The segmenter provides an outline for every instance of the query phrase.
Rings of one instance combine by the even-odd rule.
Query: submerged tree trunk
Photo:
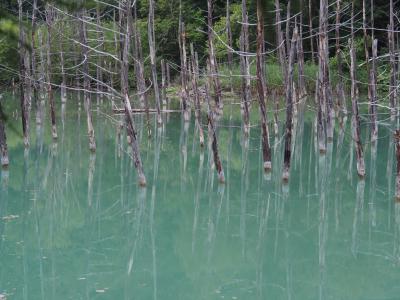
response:
[[[243,118],[244,127],[244,131],[245,135],[249,135],[250,125],[250,118],[249,114],[251,97],[251,86],[249,56],[248,58],[249,48],[249,43],[248,20],[246,0],[242,0],[242,25],[240,39],[240,51],[242,52],[240,56],[240,61],[242,80],[242,101],[241,106]]]
[[[395,115],[397,110],[397,79],[396,68],[395,47],[394,24],[394,15],[393,0],[390,0],[389,22],[388,37],[389,50],[390,64],[390,76],[389,97],[390,107],[392,111],[392,115]]]
[[[347,114],[347,110],[345,97],[343,79],[342,56],[342,52],[340,44],[340,22],[341,0],[337,0],[336,3],[336,16],[335,35],[336,41],[335,46],[336,46],[337,68],[337,73],[338,79],[336,89],[336,91],[338,99],[337,101],[338,107],[345,115]]]
[[[222,98],[222,94],[221,86],[219,78],[218,66],[215,53],[214,43],[213,20],[213,5],[212,0],[207,0],[208,16],[207,14],[208,28],[208,45],[209,49],[210,71],[213,82],[214,94],[215,103],[217,112],[221,112],[223,107]]]
[[[354,11],[354,0],[352,4],[351,23],[351,38],[349,42],[350,44],[350,52],[351,68],[350,72],[351,80],[351,88],[352,110],[352,126],[353,138],[355,145],[356,150],[357,168],[358,175],[361,177],[365,177],[365,165],[364,160],[363,149],[361,140],[360,125],[359,113],[358,108],[358,93],[356,83],[356,54],[354,44],[354,29],[353,25]]]
[[[185,25],[182,21],[181,11],[180,13],[179,22],[179,43],[181,63],[181,83],[182,87],[181,92],[182,105],[184,120],[189,122],[189,111],[188,102],[189,98],[188,81],[187,55],[186,52],[186,38]]]
[[[334,113],[331,92],[329,70],[329,56],[328,33],[328,0],[321,0],[320,3],[319,28],[319,41],[318,45],[319,61],[319,65],[318,78],[320,86],[320,96],[325,107],[326,116],[326,133],[328,141],[333,141],[333,134],[334,130],[333,125]]]
[[[298,40],[298,30],[295,26],[293,33],[290,47],[288,63],[288,73],[286,85],[286,114],[285,139],[284,158],[283,173],[282,177],[284,181],[288,181],[289,177],[290,165],[291,158],[292,138],[293,114],[293,97],[294,99],[293,90],[293,68],[296,43]]]
[[[257,64],[257,88],[261,119],[262,139],[263,165],[265,171],[269,171],[272,167],[271,160],[271,153],[267,117],[265,99],[265,94],[263,81],[265,80],[264,77],[262,65],[263,60],[262,57],[262,53],[264,37],[264,17],[263,12],[264,8],[261,0],[257,0],[257,52],[256,56]]]
[[[226,0],[226,30],[228,49],[228,56],[227,54],[228,61],[228,65],[230,76],[230,82],[231,92],[233,92],[232,72],[233,62],[233,54],[231,49],[233,44],[232,39],[231,21],[230,14],[230,0]]]
[[[52,73],[51,48],[50,50],[51,44],[51,39],[52,29],[54,14],[53,10],[48,3],[46,9],[46,15],[47,31],[48,29],[47,36],[47,68],[46,72],[47,76],[47,87],[48,97],[50,108],[50,112],[52,128],[52,137],[54,140],[58,138],[57,132],[56,121],[55,110],[54,97],[51,84],[52,78],[51,73]]]
[[[91,100],[90,88],[89,65],[89,50],[87,44],[87,34],[86,25],[84,19],[86,16],[85,10],[83,10],[80,16],[81,20],[80,21],[80,30],[81,50],[83,58],[82,59],[83,63],[82,67],[82,71],[84,78],[83,86],[84,90],[84,103],[87,116],[87,124],[89,144],[89,150],[93,152],[96,151],[95,135],[92,121]]]
[[[370,77],[371,85],[370,91],[371,95],[370,111],[371,119],[371,142],[376,142],[376,141],[378,137],[377,114],[377,92],[376,88],[377,84],[376,66],[378,41],[376,38],[374,41],[373,39],[372,52],[372,65]]]
[[[9,164],[8,151],[6,138],[5,125],[5,118],[0,102],[0,148],[1,166],[4,168],[8,166]]]
[[[23,134],[24,140],[24,146],[29,148],[29,118],[27,98],[27,92],[28,94],[26,83],[26,78],[27,74],[25,61],[26,53],[26,38],[24,26],[22,22],[22,14],[23,16],[22,7],[22,0],[18,0],[19,14],[19,39],[18,43],[19,57],[19,76],[20,98],[21,114]]]
[[[150,62],[152,75],[156,106],[157,114],[157,122],[160,126],[162,123],[161,113],[160,100],[160,96],[157,76],[156,59],[155,41],[154,24],[154,7],[155,3],[154,0],[149,0],[149,4],[148,27],[148,36],[150,55]]]
[[[395,132],[394,137],[395,142],[396,160],[396,188],[395,197],[397,201],[400,201],[400,131],[398,128]]]
[[[204,135],[202,126],[201,115],[201,110],[200,97],[198,89],[199,68],[198,63],[197,53],[194,52],[194,48],[192,43],[190,46],[191,57],[192,63],[192,83],[194,96],[195,114],[196,122],[199,132],[199,136],[200,146],[203,147],[204,145]]]
[[[132,110],[129,98],[128,75],[128,71],[129,65],[128,58],[130,38],[131,36],[130,27],[129,23],[132,22],[130,13],[131,1],[129,0],[125,4],[125,12],[126,24],[124,24],[125,34],[123,39],[121,71],[121,89],[122,99],[124,106],[125,117],[127,134],[132,150],[134,164],[137,170],[138,174],[138,181],[140,186],[146,186],[146,180],[140,155],[139,144],[138,146],[137,136],[131,111]]]
[[[211,78],[206,78],[206,82],[205,95],[206,100],[208,109],[208,116],[207,114],[208,122],[209,134],[209,138],[212,142],[211,146],[212,148],[214,163],[218,176],[219,182],[221,183],[225,183],[225,178],[221,160],[220,159],[218,149],[218,143],[216,133],[216,128],[214,122],[214,114],[212,109],[211,108],[209,91],[210,89],[210,82]]]

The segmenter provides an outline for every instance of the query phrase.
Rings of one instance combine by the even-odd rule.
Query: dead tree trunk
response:
[[[103,94],[103,84],[102,86],[103,78],[103,57],[100,55],[98,55],[96,65],[96,80],[97,78],[96,86],[96,97],[97,105],[99,105],[102,100]],[[96,29],[98,33],[97,34],[98,42],[100,46],[101,51],[105,52],[104,35],[103,29],[101,27],[101,13],[99,4],[97,4],[96,9],[96,21],[97,27]]]
[[[35,104],[36,110],[38,106],[38,78],[36,62],[36,47],[35,45],[36,25],[37,1],[38,0],[33,0],[32,16],[31,31],[31,63],[32,83],[33,97]]]
[[[231,92],[233,93],[232,73],[233,61],[232,44],[233,46],[232,37],[231,23],[230,12],[230,0],[226,0],[226,32],[227,36],[228,52],[227,59],[228,57],[228,65],[230,76],[230,80]]]
[[[213,5],[212,0],[207,0],[208,16],[207,14],[208,28],[208,42],[209,50],[210,70],[210,74],[213,80],[214,96],[216,108],[218,113],[222,112],[223,107],[222,96],[222,92],[219,77],[218,66],[215,53],[214,43],[213,20]]]
[[[356,83],[356,54],[354,46],[354,28],[353,24],[354,12],[354,0],[353,0],[352,4],[351,23],[351,38],[349,42],[350,46],[350,52],[351,68],[350,72],[351,80],[351,87],[352,109],[352,125],[353,139],[355,143],[357,163],[357,170],[359,177],[365,177],[365,165],[364,160],[363,149],[361,140],[360,125],[359,113],[358,108],[358,95]]]
[[[134,122],[131,111],[132,110],[129,98],[128,77],[128,72],[129,64],[128,60],[129,46],[131,36],[130,27],[129,23],[132,22],[131,17],[130,11],[131,5],[131,1],[129,0],[125,2],[125,14],[126,24],[124,24],[125,36],[124,34],[123,43],[122,59],[121,68],[121,91],[124,108],[126,124],[127,135],[132,149],[133,159],[136,168],[138,173],[138,181],[140,186],[146,186],[146,179],[144,174],[142,162],[141,160],[139,147],[137,139],[137,134],[135,129]]]
[[[208,122],[209,134],[209,138],[212,142],[211,146],[212,148],[214,163],[218,176],[219,182],[223,184],[224,182],[225,184],[225,178],[221,160],[220,159],[218,149],[218,143],[216,133],[216,128],[214,122],[214,114],[212,109],[211,108],[209,91],[210,89],[210,83],[211,77],[207,78],[206,79],[205,96],[207,104],[208,110],[208,116],[207,114]]]
[[[60,43],[60,55],[61,75],[62,79],[61,84],[61,103],[66,103],[67,98],[66,97],[66,76],[65,72],[64,53],[63,40],[61,40]],[[60,29],[62,35],[64,32],[64,22],[65,21],[61,20],[61,24]]]
[[[294,99],[293,90],[293,69],[295,50],[296,45],[295,44],[298,40],[298,32],[297,27],[295,27],[293,33],[290,48],[288,63],[288,75],[286,85],[286,121],[284,157],[283,173],[282,177],[284,181],[288,181],[289,179],[290,163],[291,159],[292,137],[293,115],[293,97]]]
[[[179,46],[180,50],[181,70],[181,86],[182,84],[181,92],[181,96],[183,113],[184,119],[185,121],[189,121],[189,112],[188,103],[189,95],[187,77],[187,66],[186,43],[186,39],[185,35],[186,35],[184,22],[183,24],[182,19],[181,12],[180,10],[179,25]]]
[[[285,36],[286,44],[286,52],[289,53],[290,49],[290,27],[291,9],[291,0],[287,0],[286,11],[286,32]]]
[[[308,4],[308,8],[309,26],[310,46],[311,52],[311,61],[314,62],[315,60],[315,55],[313,37],[313,30],[312,13],[312,0],[309,0]]]
[[[271,170],[272,166],[271,161],[271,154],[267,116],[265,100],[265,94],[263,81],[265,80],[264,77],[262,65],[262,53],[264,37],[264,22],[263,5],[262,0],[257,0],[257,50],[256,57],[257,63],[257,88],[261,119],[262,139],[263,163],[264,170],[267,171]]]
[[[378,41],[376,38],[374,41],[373,39],[372,52],[372,65],[370,77],[371,85],[370,91],[371,95],[370,111],[371,119],[371,142],[375,143],[378,137],[377,114],[377,92],[376,88],[377,82],[376,68],[377,52],[377,47]]]
[[[345,115],[347,114],[347,110],[345,97],[343,79],[342,56],[342,52],[340,44],[340,22],[341,0],[337,0],[336,3],[336,14],[335,35],[336,41],[335,45],[336,47],[337,67],[338,79],[336,89],[338,99],[337,101],[338,107]]]
[[[298,66],[298,86],[300,99],[304,97],[307,93],[305,85],[304,66],[304,53],[303,49],[302,24],[302,17],[302,13],[301,12],[300,17],[299,32],[297,38],[297,46]]]
[[[146,85],[144,71],[144,64],[143,59],[141,37],[140,32],[137,27],[137,8],[135,3],[133,8],[133,12],[134,22],[133,31],[135,43],[134,48],[134,56],[136,64],[136,68],[137,72],[136,71],[137,91],[139,96],[139,100],[141,104],[145,109],[146,113],[146,119],[148,135],[150,136],[151,134],[149,107],[147,95],[146,90]]]
[[[275,0],[275,18],[276,36],[278,52],[279,61],[281,66],[282,74],[286,81],[286,71],[287,73],[286,64],[286,47],[284,43],[282,30],[280,10],[280,2],[279,0]]]
[[[199,136],[200,146],[203,147],[204,145],[204,135],[202,126],[201,115],[201,110],[200,97],[198,89],[199,68],[198,63],[197,53],[194,52],[194,48],[192,43],[190,46],[191,57],[192,63],[192,83],[194,96],[195,114],[196,123],[199,131]]]
[[[333,141],[333,134],[334,130],[333,125],[334,114],[333,105],[331,94],[330,80],[329,71],[329,56],[328,33],[328,0],[321,0],[320,3],[319,28],[319,41],[318,45],[319,59],[319,69],[318,73],[320,88],[320,97],[322,97],[322,101],[325,106],[326,118],[326,132],[328,141]]]
[[[397,111],[397,82],[395,50],[395,46],[394,25],[394,15],[393,0],[390,0],[390,11],[388,35],[389,52],[390,62],[390,76],[389,97],[390,107],[392,111],[392,115],[395,115]]]
[[[84,91],[84,103],[87,116],[87,124],[89,144],[89,150],[95,153],[96,149],[95,135],[92,121],[91,100],[90,88],[89,65],[89,49],[87,45],[87,35],[86,24],[84,21],[86,14],[85,10],[83,10],[80,16],[80,38],[82,58],[81,61],[83,62],[82,67],[82,71],[84,79],[83,85]]]
[[[154,7],[155,3],[154,0],[149,0],[149,5],[148,28],[148,37],[150,53],[150,59],[151,69],[152,75],[156,106],[157,114],[157,120],[158,126],[162,124],[161,112],[160,101],[160,96],[157,76],[156,61],[155,39],[154,24]]]
[[[396,188],[395,197],[397,201],[400,201],[400,131],[398,128],[395,132],[394,137],[395,142],[396,158]]]
[[[8,151],[6,139],[5,124],[5,116],[4,114],[0,102],[0,149],[1,165],[4,169],[5,168],[9,165]]]
[[[161,87],[162,103],[164,107],[167,105],[166,90],[166,70],[165,61],[163,58],[161,61]]]
[[[26,76],[27,74],[25,61],[26,53],[26,39],[24,26],[22,20],[22,0],[18,0],[19,14],[18,19],[19,17],[19,39],[18,43],[19,57],[19,76],[20,98],[21,114],[23,134],[24,141],[24,145],[26,148],[29,147],[29,122],[28,109],[26,83]]]
[[[365,60],[367,71],[368,77],[368,99],[370,104],[372,103],[371,92],[371,88],[370,67],[369,58],[368,41],[367,26],[366,7],[366,0],[362,0],[362,16],[363,32],[364,44]]]
[[[50,50],[51,44],[52,29],[54,14],[53,10],[48,3],[46,7],[46,11],[47,35],[47,68],[46,72],[47,76],[47,87],[48,97],[50,108],[50,112],[52,128],[52,137],[54,140],[58,138],[57,131],[56,123],[55,108],[54,99],[51,82],[52,78],[51,74],[52,72],[51,49]]]
[[[248,20],[246,0],[242,0],[242,25],[240,39],[240,51],[242,52],[240,56],[240,60],[242,80],[242,101],[241,106],[244,125],[244,131],[245,135],[249,135],[250,125],[250,119],[249,115],[251,96],[250,67],[248,54],[249,52],[249,43]]]

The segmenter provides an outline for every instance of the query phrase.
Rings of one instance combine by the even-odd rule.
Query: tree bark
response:
[[[240,50],[242,53],[240,56],[240,60],[242,80],[242,101],[241,106],[244,125],[244,134],[247,135],[249,134],[250,126],[250,116],[249,116],[251,96],[251,80],[249,59],[248,55],[249,51],[249,43],[248,20],[246,0],[242,0],[242,25],[240,39]]]
[[[296,43],[298,40],[298,30],[295,26],[293,33],[290,47],[288,63],[288,75],[286,85],[286,116],[285,137],[284,160],[283,173],[282,177],[284,181],[288,181],[289,179],[290,163],[291,159],[292,137],[293,115],[293,68],[295,51]]]
[[[160,103],[160,96],[157,76],[156,61],[155,39],[154,26],[154,4],[155,6],[154,0],[149,0],[149,4],[148,27],[148,37],[150,53],[150,59],[151,69],[152,75],[156,106],[157,114],[157,120],[158,126],[162,124],[161,112]]]
[[[87,118],[87,125],[89,144],[89,150],[95,153],[96,149],[95,134],[92,121],[91,100],[90,88],[89,65],[89,49],[87,45],[87,33],[86,24],[84,20],[86,13],[84,9],[80,15],[80,29],[81,51],[83,57],[81,61],[83,61],[82,67],[82,71],[84,79],[83,85],[84,91],[84,102]]]
[[[271,151],[270,147],[269,134],[266,110],[264,84],[263,86],[264,77],[262,65],[262,53],[264,37],[264,24],[263,5],[262,0],[257,0],[257,46],[256,61],[257,67],[257,88],[261,119],[262,139],[263,163],[264,170],[267,171],[271,170],[272,166],[271,161]]]
[[[215,54],[214,42],[213,21],[213,5],[212,0],[207,0],[208,16],[207,14],[208,28],[208,43],[209,49],[210,71],[213,82],[215,104],[218,113],[222,111],[223,106],[222,99],[222,93],[221,86],[219,78],[218,66]]]
[[[55,141],[58,138],[57,131],[55,111],[54,97],[53,94],[51,82],[52,80],[52,71],[51,48],[50,50],[51,44],[52,29],[54,14],[53,10],[48,3],[46,6],[46,15],[47,31],[48,29],[47,36],[47,68],[46,72],[47,76],[47,88],[48,98],[50,106],[50,112],[52,128],[52,137]]]

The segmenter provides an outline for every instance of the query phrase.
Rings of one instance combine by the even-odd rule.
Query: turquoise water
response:
[[[263,175],[260,150],[259,128],[254,127],[247,142],[241,134],[239,113],[229,117],[230,108],[226,104],[218,133],[221,156],[227,182],[224,186],[218,184],[209,151],[200,149],[193,121],[185,126],[178,114],[170,114],[163,129],[153,129],[153,137],[147,138],[142,115],[137,117],[142,155],[148,185],[145,190],[137,186],[136,173],[131,161],[125,138],[118,140],[116,123],[121,117],[107,115],[109,110],[94,111],[97,151],[95,155],[89,154],[84,111],[78,113],[77,105],[70,101],[65,108],[64,120],[61,124],[61,107],[58,112],[59,139],[56,145],[51,142],[49,120],[40,129],[31,124],[31,148],[24,152],[19,119],[13,113],[16,104],[6,103],[10,169],[1,171],[0,216],[0,293],[11,299],[312,299],[399,299],[400,253],[400,209],[393,199],[395,166],[390,122],[386,120],[379,130],[380,138],[376,146],[365,145],[367,177],[361,182],[356,175],[354,150],[351,141],[349,119],[344,133],[336,129],[334,143],[329,145],[327,154],[321,157],[315,144],[314,114],[299,112],[289,185],[282,185],[281,176],[283,145],[281,124],[279,138],[272,137],[273,155],[273,172],[268,176]],[[363,128],[364,141],[369,129],[366,123]]]

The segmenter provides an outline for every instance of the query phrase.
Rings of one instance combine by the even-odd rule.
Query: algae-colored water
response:
[[[262,170],[259,128],[253,127],[248,141],[243,139],[240,126],[241,120],[238,112],[230,119],[230,108],[226,104],[218,133],[220,150],[227,183],[218,185],[210,151],[200,149],[193,119],[185,126],[179,114],[170,114],[162,129],[153,129],[153,137],[147,138],[143,116],[136,117],[144,166],[149,185],[144,189],[137,186],[136,173],[130,158],[125,136],[118,140],[116,121],[119,116],[107,116],[108,110],[93,111],[97,145],[96,155],[89,154],[84,109],[78,114],[78,107],[71,99],[65,108],[64,122],[58,105],[59,137],[56,145],[52,143],[48,119],[41,129],[31,122],[31,148],[24,150],[20,121],[13,113],[16,99],[10,96],[4,103],[9,118],[7,123],[10,163],[10,169],[1,171],[0,220],[0,293],[10,299],[241,299],[398,299],[400,292],[400,207],[394,200],[394,151],[389,120],[380,126],[377,146],[365,145],[367,176],[362,182],[356,177],[354,149],[351,140],[349,119],[342,133],[337,123],[335,137],[326,154],[321,157],[315,144],[314,114],[300,112],[297,121],[289,185],[283,185],[281,179],[283,144],[281,123],[279,138],[272,137],[273,157],[273,172],[265,177]],[[363,124],[364,141],[369,130],[368,125]]]

